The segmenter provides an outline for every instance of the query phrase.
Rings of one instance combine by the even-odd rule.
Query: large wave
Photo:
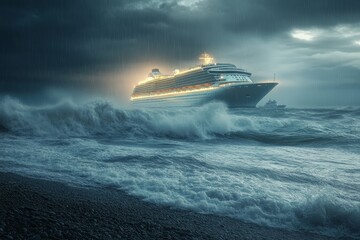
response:
[[[306,230],[336,236],[359,236],[360,214],[358,191],[359,164],[356,160],[359,152],[359,109],[288,109],[280,111],[260,109],[244,109],[230,110],[223,104],[211,103],[201,107],[176,109],[144,109],[118,106],[108,101],[100,100],[79,104],[69,100],[46,106],[31,106],[9,97],[0,99],[0,137],[6,136],[0,145],[2,156],[0,168],[21,173],[72,183],[105,185],[123,189],[132,194],[153,202],[194,210],[200,212],[225,215],[267,226]],[[267,144],[284,145],[303,145],[299,147],[275,147]],[[326,145],[323,152],[313,147]],[[123,139],[131,141],[122,144]]]
[[[326,118],[339,112],[330,112],[324,117],[322,112],[316,119],[299,119],[295,117],[284,116],[279,118],[279,116],[274,117],[272,112],[262,112],[255,110],[249,114],[249,110],[239,114],[232,114],[222,103],[211,103],[202,107],[177,109],[136,109],[124,107],[116,107],[106,100],[99,100],[83,104],[77,104],[68,99],[57,104],[49,106],[32,106],[24,104],[17,100],[9,97],[0,99],[0,131],[18,135],[82,136],[101,135],[127,137],[163,138],[195,140],[202,139],[214,139],[218,138],[251,140],[265,143],[290,145],[312,143],[325,143],[335,141],[345,141],[358,140],[353,130],[336,131],[331,127],[332,122]],[[359,128],[354,126],[355,130]]]

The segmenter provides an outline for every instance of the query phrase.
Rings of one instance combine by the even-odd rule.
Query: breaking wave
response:
[[[100,100],[85,104],[76,104],[71,101],[64,101],[51,106],[32,106],[26,105],[15,99],[6,97],[0,100],[0,132],[21,135],[75,136],[87,137],[100,135],[127,138],[161,138],[195,140],[212,139],[243,140],[256,141],[269,144],[289,145],[340,142],[358,141],[351,129],[346,131],[334,131],[332,127],[333,121],[328,119],[339,114],[337,110],[331,112],[319,114],[311,119],[305,119],[289,118],[289,116],[280,117],[274,117],[270,114],[266,115],[258,109],[254,109],[250,117],[247,110],[239,115],[233,114],[221,103],[211,103],[202,107],[166,110],[158,109],[137,109],[116,107],[108,101]],[[358,125],[354,125],[354,130],[358,129]],[[340,124],[337,117],[336,124]],[[324,123],[318,121],[325,121],[329,124]]]
[[[69,100],[46,106],[30,106],[10,97],[0,98],[0,171],[8,171],[70,183],[120,188],[147,201],[193,210],[199,212],[225,215],[261,225],[314,232],[339,237],[360,237],[360,211],[359,186],[360,172],[359,151],[360,133],[359,108],[316,109],[287,109],[279,111],[260,109],[228,109],[221,103],[211,103],[201,107],[176,109],[143,109],[117,106],[109,101],[101,100],[80,104]]]
[[[202,160],[195,157],[164,157],[160,155],[146,156],[116,156],[103,160],[107,164],[120,164],[131,165],[139,171],[135,172],[129,172],[117,169],[112,171],[101,183],[115,188],[120,186],[135,195],[143,197],[147,201],[194,210],[198,212],[224,215],[261,225],[314,232],[337,237],[345,236],[360,237],[360,205],[357,200],[351,201],[339,196],[340,192],[329,187],[332,183],[315,176],[306,176],[306,172],[285,172],[275,169],[271,170],[261,167],[255,167],[250,163],[244,162],[240,165],[251,165],[251,167],[231,167],[211,164],[210,160]],[[356,195],[356,186],[335,186],[343,190],[348,187]],[[104,175],[100,170],[99,175]]]

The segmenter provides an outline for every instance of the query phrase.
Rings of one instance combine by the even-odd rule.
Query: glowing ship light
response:
[[[203,61],[204,65],[206,65],[214,63],[214,57],[213,57],[209,54],[205,52],[204,53],[200,55],[199,60]]]
[[[186,90],[177,91],[164,93],[154,94],[144,95],[138,96],[134,96],[130,98],[131,100],[142,99],[158,97],[167,96],[174,96],[184,94],[199,92],[210,91],[218,88],[219,87],[209,86],[211,87],[202,88],[198,89]]]

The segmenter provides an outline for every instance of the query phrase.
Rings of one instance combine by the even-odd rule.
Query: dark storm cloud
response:
[[[1,26],[0,30],[1,38],[0,43],[2,47],[0,60],[2,76],[1,81],[3,87],[11,86],[21,88],[22,84],[33,85],[43,85],[54,80],[66,82],[67,75],[80,73],[84,75],[105,70],[115,64],[126,65],[139,58],[148,56],[172,58],[176,53],[187,54],[193,50],[192,46],[199,45],[187,34],[181,35],[169,25],[179,26],[183,23],[173,23],[168,13],[159,8],[136,9],[127,7],[128,4],[120,1],[85,1],[15,1],[1,2]]]
[[[310,27],[314,26],[321,27],[330,26],[341,23],[341,24],[356,22],[360,22],[360,16],[359,12],[360,6],[360,1],[354,0],[346,0],[342,1],[334,0],[286,0],[244,0],[242,1],[228,0],[222,1],[212,1],[204,2],[206,11],[211,12],[221,19],[224,24],[229,30],[241,33],[254,32],[261,35],[266,34],[276,34],[277,32],[287,30],[293,27]]]
[[[302,1],[292,0],[236,0],[172,1],[154,0],[150,1],[140,0],[133,1],[111,0],[102,1],[88,0],[64,1],[12,1],[0,2],[0,93],[4,93],[33,91],[51,86],[63,86],[78,87],[90,85],[84,82],[91,76],[98,76],[98,86],[104,79],[100,76],[115,69],[124,70],[136,62],[158,60],[177,66],[179,62],[192,60],[202,51],[210,51],[230,60],[246,57],[246,63],[261,74],[261,69],[256,67],[259,62],[279,60],[277,66],[263,66],[263,68],[286,66],[292,68],[309,67],[310,62],[314,67],[315,75],[324,76],[316,73],[316,69],[330,66],[335,69],[345,62],[354,74],[358,71],[357,62],[353,60],[356,55],[343,55],[344,52],[353,53],[357,48],[348,43],[353,38],[340,39],[331,33],[331,28],[340,24],[346,24],[353,26],[360,23],[360,1],[354,0],[337,1],[333,0]],[[312,28],[327,29],[325,37],[312,43],[305,42],[291,38],[290,31],[298,28]],[[328,57],[340,57],[344,62],[329,61]],[[337,47],[339,52],[321,53]],[[275,50],[281,54],[274,55]],[[129,81],[127,78],[118,81]],[[315,56],[310,59],[306,56]]]

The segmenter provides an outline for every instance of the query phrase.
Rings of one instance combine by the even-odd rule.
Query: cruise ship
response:
[[[183,71],[175,70],[172,75],[164,75],[157,69],[153,69],[147,78],[136,85],[130,99],[132,103],[142,106],[157,107],[181,107],[198,106],[215,101],[224,103],[229,107],[256,107],[257,103],[279,83],[274,82],[254,83],[251,79],[251,73],[232,64],[226,63],[214,63],[214,58],[210,55],[205,53],[200,56],[201,64]]]

